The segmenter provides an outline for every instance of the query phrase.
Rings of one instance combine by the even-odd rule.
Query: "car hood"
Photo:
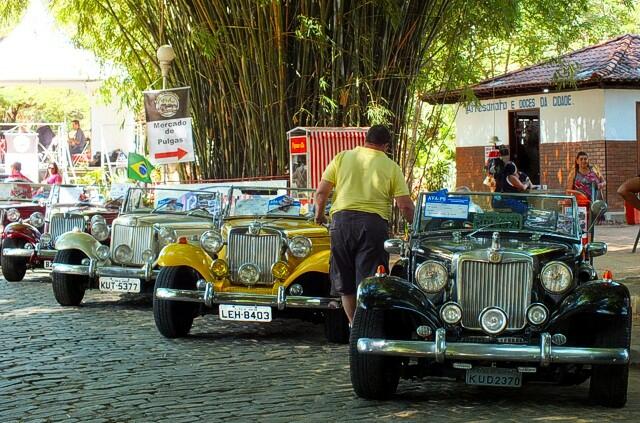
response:
[[[483,250],[491,248],[492,244],[491,239],[485,238],[477,239],[464,239],[458,242],[451,239],[433,239],[423,240],[418,243],[419,247],[427,254],[436,255],[451,260],[454,254],[471,252],[477,250]],[[557,242],[547,241],[532,241],[509,239],[500,239],[499,244],[501,250],[507,251],[522,252],[532,256],[541,257],[551,255],[562,255],[570,252],[571,248],[569,245]]]
[[[212,218],[194,215],[188,216],[185,214],[138,214],[134,215],[128,215],[120,216],[113,221],[113,224],[117,225],[134,226],[151,226],[155,224],[161,224],[164,226],[170,226],[175,228],[194,227],[210,227],[212,223]]]
[[[254,222],[259,222],[263,228],[273,229],[283,231],[289,237],[301,235],[311,238],[326,237],[329,235],[328,228],[308,220],[281,218],[259,219],[243,218],[241,219],[229,219],[225,221],[222,231],[226,233],[232,228],[243,227],[247,227]]]

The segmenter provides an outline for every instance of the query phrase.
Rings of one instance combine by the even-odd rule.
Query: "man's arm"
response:
[[[627,180],[618,188],[617,193],[627,202],[640,211],[640,199],[638,199],[637,194],[640,190],[640,177],[634,177]]]
[[[395,198],[398,207],[402,215],[409,224],[412,224],[414,215],[415,208],[414,204],[409,195],[400,196]]]
[[[333,188],[333,184],[323,179],[319,184],[315,194],[315,223],[322,224],[326,222],[326,219],[324,211],[330,194]]]

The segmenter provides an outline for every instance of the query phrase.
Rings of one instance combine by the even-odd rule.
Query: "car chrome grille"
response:
[[[112,229],[111,248],[111,257],[114,258],[115,249],[120,245],[124,244],[133,250],[132,261],[122,264],[139,265],[143,265],[142,252],[150,248],[155,254],[154,241],[154,230],[152,226],[127,226],[114,224]]]
[[[51,218],[49,226],[49,232],[54,242],[59,236],[76,228],[80,229],[81,231],[85,231],[85,226],[84,217],[80,215],[67,214],[57,213],[59,214],[54,214]]]
[[[526,323],[526,310],[531,301],[532,275],[532,263],[528,261],[511,261],[499,263],[494,263],[471,260],[461,260],[458,270],[457,285],[457,296],[463,311],[462,324],[466,329],[481,329],[478,319],[481,312],[488,307],[499,307],[505,311],[508,317],[508,330],[522,329]]]
[[[259,235],[250,235],[242,230],[232,230],[229,235],[227,253],[231,278],[232,282],[237,283],[241,283],[238,278],[238,270],[240,266],[246,263],[251,263],[257,265],[260,270],[260,277],[257,284],[264,285],[270,285],[274,282],[270,267],[280,258],[281,236],[273,233],[263,233]]]

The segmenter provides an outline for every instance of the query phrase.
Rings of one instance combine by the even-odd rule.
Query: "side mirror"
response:
[[[594,219],[596,219],[608,210],[608,206],[606,202],[602,200],[595,200],[591,205],[591,212],[594,217]]]
[[[390,254],[402,255],[405,249],[405,243],[403,240],[399,239],[389,239],[384,242],[384,250]]]
[[[607,253],[607,244],[603,242],[597,242],[595,241],[590,243],[586,246],[587,252],[588,253],[590,257],[596,257],[601,256]]]

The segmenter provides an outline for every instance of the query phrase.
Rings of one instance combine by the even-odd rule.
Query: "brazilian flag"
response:
[[[128,153],[128,178],[131,179],[147,183],[151,183],[152,181],[150,176],[151,172],[154,168],[148,160],[144,156],[134,153]]]

